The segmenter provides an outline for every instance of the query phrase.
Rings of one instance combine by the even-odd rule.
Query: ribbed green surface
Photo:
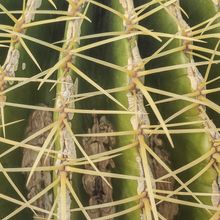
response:
[[[6,101],[10,103],[14,103],[36,105],[42,103],[53,106],[55,91],[48,92],[52,85],[43,86],[38,92],[37,89],[38,83],[29,83],[6,93]],[[6,127],[6,138],[19,142],[25,138],[25,129],[27,125],[27,120],[30,110],[24,108],[10,107],[6,106],[4,109],[5,123],[9,123],[15,121],[23,119],[23,121],[13,125]],[[24,39],[25,42],[32,53],[38,62],[42,70],[44,70],[54,65],[58,57],[58,53],[52,50],[40,45]],[[42,25],[27,29],[25,33],[26,35],[49,42],[53,42],[59,40],[64,28],[60,27],[56,24]],[[18,43],[16,47],[18,49],[20,54],[18,70],[15,73],[16,77],[31,77],[40,72],[38,68],[22,46]],[[18,147],[18,149],[1,158],[1,162],[4,167],[20,167],[22,158],[22,149]],[[19,200],[21,199],[9,184],[2,173],[0,182],[1,186],[0,192],[3,194]],[[13,173],[9,175],[21,192],[25,195],[26,193],[25,187],[26,179],[23,173]],[[0,207],[2,207],[0,214],[0,218],[3,218],[14,210],[19,207],[12,204],[1,199],[0,202]],[[22,3],[18,8],[17,3],[10,1],[0,2],[9,10],[22,9]],[[25,211],[21,212],[11,219],[19,219],[23,218],[32,219],[30,209]],[[35,21],[55,17],[52,15],[35,15]],[[43,10],[52,8],[47,1],[44,1],[40,9]],[[11,146],[1,143],[1,153],[5,151]],[[0,59],[4,60],[7,54],[1,53]],[[11,20],[9,23],[6,18],[0,23],[11,24]],[[57,6],[63,8],[64,3]],[[17,83],[16,81],[11,87],[15,86]],[[1,136],[3,135],[1,129]],[[57,30],[58,26],[60,30]]]
[[[174,170],[195,160],[210,151],[213,141],[208,130],[203,132],[191,133],[171,134],[175,147],[172,149],[165,135],[160,135],[166,150],[170,154],[172,165],[170,169]],[[38,105],[43,103],[50,107],[56,107],[55,103],[61,91],[61,86],[59,82],[51,91],[52,83],[46,83],[38,90],[39,83],[32,82],[7,93],[7,102],[31,105]],[[79,57],[73,53],[73,64],[105,90],[129,85],[129,76],[125,73]],[[85,19],[82,24],[80,36],[84,37],[88,35],[107,32],[124,32],[123,20],[111,12],[96,5],[91,2],[86,13],[91,22]],[[169,71],[163,71],[145,76],[145,85],[150,87],[180,95],[194,92],[186,68]],[[123,39],[80,52],[80,54],[105,61],[125,68],[131,55],[131,47],[128,39]],[[219,11],[212,0],[180,0],[181,5],[189,17],[182,16],[191,27],[216,15]],[[168,12],[169,8],[163,8],[143,20],[139,24],[155,32],[175,34],[179,31],[180,20],[175,20]],[[9,107],[4,107],[5,124],[21,119],[25,120],[6,128],[6,138],[20,142],[25,138],[25,129],[30,110],[25,108]],[[69,22],[60,22],[28,28],[23,34],[51,43],[66,39],[67,32],[64,31]],[[140,168],[137,162],[138,146],[125,151],[113,160],[116,166],[111,172],[135,176],[140,176]],[[43,71],[55,65],[65,54],[24,39]],[[81,100],[76,102],[76,109],[93,110],[122,110],[124,109],[103,94]],[[145,66],[145,70],[151,70],[156,68],[189,63],[191,58],[184,49],[177,52],[152,60]],[[113,192],[113,200],[115,201],[137,195],[138,181],[112,178]],[[194,192],[212,193],[212,185],[217,176],[216,170],[211,166],[205,173],[189,185],[189,189]],[[16,47],[20,51],[19,67],[15,77],[32,77],[40,71],[19,43]],[[138,40],[138,45],[143,59],[152,56],[154,52],[170,39],[161,36],[162,42],[145,35],[139,35]],[[181,205],[176,220],[195,220],[199,219],[204,220],[210,219],[214,212],[209,213],[204,209]],[[87,133],[92,126],[92,115],[75,113],[71,122],[73,133],[80,134]],[[192,103],[181,100],[177,100],[156,105],[164,120]],[[109,114],[106,118],[112,122],[114,131],[133,131],[130,120],[131,115]],[[198,121],[202,120],[200,107],[196,106],[174,119],[169,123],[177,123]],[[88,206],[88,197],[82,183],[82,175],[73,173],[72,178],[73,188],[84,206]],[[0,159],[0,161],[4,167],[21,167],[22,150],[19,148]],[[200,172],[210,161],[210,157],[202,162],[178,175],[182,182],[186,182]],[[79,81],[78,94],[96,91],[98,90],[71,70],[67,73],[72,76],[73,82],[77,77]],[[21,199],[9,184],[1,172],[0,177],[0,193],[19,200]],[[0,198],[0,220],[19,207]],[[25,184],[25,177],[23,173],[10,173],[11,178],[24,195],[26,195]],[[122,0],[95,0],[123,14]],[[116,148],[134,143],[136,139],[135,135],[116,137]],[[0,3],[9,10],[21,10],[23,1],[2,0]],[[115,99],[128,108],[128,91],[111,93]],[[125,220],[139,220],[143,210],[139,209],[135,211],[114,219]],[[73,48],[81,47],[109,38],[107,37],[97,37],[99,38],[81,39],[79,45],[75,44]],[[207,38],[206,43],[196,42],[192,44],[207,48],[214,49],[219,39],[213,38]],[[26,209],[10,219],[19,220],[23,218],[33,220],[33,215],[29,209]],[[207,114],[219,128],[220,124],[219,114],[207,108]],[[145,100],[146,109],[152,125],[158,124],[157,118]],[[183,46],[183,40],[174,39],[163,51]],[[188,129],[203,129],[205,124],[197,123],[198,124],[170,128],[174,131],[181,128]],[[219,65],[212,65],[208,80],[213,79],[219,75]],[[137,205],[140,201],[116,206],[116,213]],[[57,10],[67,11],[68,2],[56,0]],[[50,78],[59,80],[65,73],[64,68],[60,67]],[[12,25],[12,21],[4,14],[0,14],[0,24]],[[219,91],[207,96],[210,100],[219,105]],[[0,48],[0,64],[3,64],[7,54],[7,48]],[[80,212],[72,212],[71,220],[85,219],[84,215]],[[212,206],[210,196],[199,196],[200,201],[207,205]],[[146,8],[139,16],[164,4],[160,2]],[[56,15],[35,15],[35,21],[56,17]],[[178,196],[177,199],[198,203],[192,196]],[[39,9],[55,10],[47,0],[43,0],[43,6]],[[135,7],[147,3],[152,3],[152,0],[134,0]],[[154,101],[161,100],[167,96],[150,93]],[[219,80],[214,83],[208,85],[206,89],[219,88]],[[11,146],[9,146],[1,142],[0,154]],[[59,135],[56,140],[55,150],[61,150]],[[207,65],[198,68],[204,77]],[[220,27],[202,34],[213,33],[219,33]],[[76,202],[72,201],[71,208],[78,208]],[[210,58],[212,54],[197,52]],[[58,119],[60,115],[56,112],[54,116],[54,121]],[[82,157],[81,151],[77,149],[77,156]],[[195,62],[204,60],[195,57]],[[54,180],[60,174],[54,173]],[[55,45],[60,46],[66,42],[61,42]],[[77,138],[82,145],[82,138]],[[218,19],[213,23],[220,23]],[[219,60],[219,55],[214,58]],[[176,183],[176,189],[180,185]],[[19,13],[14,16],[19,17]],[[1,138],[3,134],[1,129]],[[4,32],[0,30],[0,34]]]
[[[174,143],[174,150],[170,147],[166,140],[164,141],[167,145],[167,149],[170,153],[173,164],[173,168],[178,168],[188,163],[189,163],[203,155],[211,149],[212,145],[209,133],[194,133],[192,134],[177,134],[172,136]],[[178,69],[174,71],[166,71],[147,76],[145,77],[146,85],[148,86],[171,92],[175,94],[184,94],[191,93],[193,90],[189,79],[187,75],[187,68],[183,69]],[[142,24],[146,27],[162,33],[171,33],[175,34],[177,31],[177,24],[165,10],[161,10],[161,11],[145,20]],[[185,64],[189,62],[189,56],[187,56],[183,50],[164,57],[153,60],[146,66],[146,69],[150,69],[180,64]],[[216,177],[216,172],[211,168],[192,183],[189,187],[193,192],[201,192],[212,193],[212,184]],[[176,219],[187,219],[190,215],[190,219],[209,219],[211,216],[206,210],[184,206],[181,206],[179,215]],[[192,103],[179,100],[177,101],[168,102],[158,105],[158,106],[163,117],[165,119]],[[161,43],[149,38],[141,37],[139,43],[143,58],[149,56],[166,42],[165,38]],[[170,122],[171,123],[189,122],[201,120],[199,108],[197,107],[186,112]],[[209,158],[196,166],[180,174],[181,180],[185,182],[194,176],[208,164],[210,158]],[[175,40],[168,45],[164,51],[172,48],[176,48],[182,45],[182,40]],[[205,127],[201,124],[193,125],[171,128],[172,130],[185,128],[192,129]],[[206,204],[211,205],[210,197],[197,197]],[[156,95],[152,96],[157,100],[167,98],[166,96]],[[179,199],[188,200],[190,197],[179,197]],[[196,202],[193,198],[190,198],[190,201]],[[195,11],[198,15],[199,8]]]
[[[89,61],[84,60],[81,58],[76,58],[76,66],[85,73],[99,85],[105,89],[127,86],[129,81],[127,74]],[[121,19],[109,12],[96,6],[91,5],[87,14],[92,21],[92,23],[84,21],[81,34],[83,36],[98,33],[114,31],[124,31],[122,20]],[[84,52],[82,53],[123,67],[127,65],[129,56],[129,47],[127,39],[110,43]],[[137,153],[137,148],[132,148],[132,149],[124,151],[122,155],[114,159],[116,167],[113,172],[130,175],[139,176],[140,174],[139,168],[136,161]],[[90,109],[117,110],[123,110],[121,107],[104,95],[96,96],[77,103],[77,108]],[[129,197],[137,194],[137,182],[133,180],[128,180],[112,179],[113,187],[113,199],[118,200]],[[129,131],[133,130],[131,126],[130,119],[130,115],[110,115],[106,117],[113,123],[114,131]],[[92,120],[91,115],[77,115],[75,120],[77,121],[78,116],[81,123],[78,125],[83,127],[83,132],[87,132],[87,129],[91,127],[90,121]],[[90,85],[84,80],[79,78],[79,89],[78,93],[82,93],[92,91],[96,91],[96,89]],[[134,136],[122,136],[117,138],[117,142],[115,147],[118,147],[130,144],[134,142]],[[127,91],[125,92],[121,92],[113,93],[113,96],[126,107],[128,107]],[[100,2],[122,13],[123,15],[124,12],[121,6],[117,0],[110,1],[106,0]],[[138,219],[141,211],[136,211],[116,219]],[[106,38],[98,38],[93,40],[82,40],[79,46],[83,46]],[[129,204],[117,207],[116,210],[119,211],[125,210],[127,208],[135,204],[130,202]]]
[[[219,11],[218,7],[214,5],[213,1],[209,0],[190,1],[186,0],[188,1],[180,1],[181,5],[186,12],[189,16],[189,17],[190,18],[186,19],[190,26],[193,26],[199,24],[207,19],[211,18],[215,16],[216,16]],[[205,43],[195,43],[195,45],[213,50],[214,50],[217,45],[218,41],[219,40],[217,36],[215,37],[208,37],[204,39]],[[208,80],[211,80],[219,76],[219,70],[220,64],[212,64],[209,75]],[[209,109],[207,110],[210,117],[215,121],[216,126],[219,127],[220,125],[219,114]],[[215,103],[219,105],[220,104],[219,97],[219,91],[215,92],[207,95],[208,98]],[[209,84],[207,84],[206,88],[209,89],[219,88],[219,80],[217,80]],[[203,35],[214,34],[215,34],[219,33],[220,29],[219,27],[217,27],[204,32]],[[212,53],[206,53],[199,51],[194,51],[200,54],[204,55],[209,58],[214,54]],[[205,75],[207,68],[207,66],[203,67],[199,67],[200,71],[203,75]],[[218,24],[220,22],[219,18],[216,18],[210,25],[210,26]],[[220,57],[220,56],[216,54],[214,58],[214,60],[219,61]],[[202,60],[195,56],[195,60],[201,61]],[[205,28],[208,24],[201,26],[201,28]],[[218,53],[220,47],[217,48]]]

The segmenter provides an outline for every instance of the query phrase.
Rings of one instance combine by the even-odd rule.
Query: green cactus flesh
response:
[[[220,148],[219,121],[219,34],[220,30],[219,9],[220,2],[215,0],[18,0],[1,0],[0,5],[0,132],[0,219],[6,220],[35,219],[74,220],[88,219],[165,220],[220,220],[220,199],[219,154]]]

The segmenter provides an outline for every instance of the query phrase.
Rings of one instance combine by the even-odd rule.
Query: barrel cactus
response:
[[[220,195],[219,158],[220,145],[219,125],[220,101],[219,97],[220,35],[219,0],[213,0],[16,0],[1,0],[0,5],[0,93],[1,144],[0,153],[0,219],[6,220],[35,219],[74,220],[88,219],[183,220],[187,219],[220,220]]]

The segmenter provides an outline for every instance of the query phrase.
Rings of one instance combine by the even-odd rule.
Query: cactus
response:
[[[219,0],[213,0],[25,0],[21,1],[3,0],[0,3],[0,92],[1,143],[0,154],[0,219],[41,219],[68,220],[91,219],[180,220],[185,219],[220,220],[219,133],[219,82],[218,69],[220,64],[219,55]]]

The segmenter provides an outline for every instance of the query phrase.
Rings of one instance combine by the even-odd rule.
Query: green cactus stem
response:
[[[220,191],[219,162],[219,71],[219,1],[215,0],[72,0],[27,0],[19,1],[1,0],[0,5],[0,170],[0,219],[7,220],[34,219],[73,220],[90,219],[103,220],[107,219],[130,220],[198,220],[219,220]]]

